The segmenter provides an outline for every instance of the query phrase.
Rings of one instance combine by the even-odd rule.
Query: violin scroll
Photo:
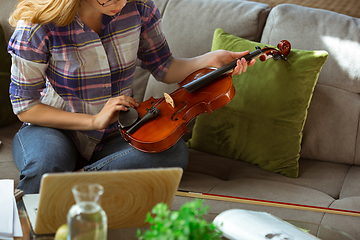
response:
[[[290,53],[291,47],[290,41],[289,43],[287,40],[283,40],[279,42],[277,46],[278,50],[279,48],[280,53],[284,55],[285,56],[286,56]]]
[[[290,53],[291,47],[290,43],[286,40],[282,40],[278,45],[279,50],[275,48],[270,48],[266,46],[263,48],[256,46],[256,50],[242,57],[248,62],[255,58],[260,58],[260,61],[264,61],[270,58],[277,60],[282,59],[286,61],[287,60],[286,56]],[[184,88],[190,93],[202,87],[223,75],[233,69],[237,66],[237,59],[217,69],[212,72],[201,77],[193,81],[181,86]]]
[[[264,54],[259,57],[260,61],[264,61],[268,59],[268,58],[272,58],[275,60],[277,60],[282,59],[286,61],[287,60],[286,55],[287,57],[291,50],[291,44],[287,40],[283,40],[279,42],[277,46],[278,49],[273,48],[269,48],[265,46],[262,50],[263,53]]]

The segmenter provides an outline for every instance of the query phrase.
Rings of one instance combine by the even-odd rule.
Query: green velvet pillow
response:
[[[248,68],[246,73],[233,77],[233,82],[236,92],[234,99],[226,106],[215,111],[211,114],[203,114],[197,117],[192,137],[188,142],[188,147],[202,151],[249,162],[269,171],[276,172],[291,177],[298,177],[298,162],[302,136],[302,132],[313,91],[321,69],[329,54],[325,51],[307,51],[292,49],[288,57],[288,61],[281,60],[277,61],[270,59],[264,62],[258,60],[254,66]],[[215,29],[212,51],[220,49],[235,51],[255,50],[256,44],[262,48],[264,44],[257,43],[228,34],[221,29]]]
[[[1,61],[0,68],[0,127],[5,126],[15,121],[16,117],[13,112],[9,96],[10,74],[11,61],[11,57],[7,50],[7,43],[5,39],[4,32],[0,24],[0,57]]]

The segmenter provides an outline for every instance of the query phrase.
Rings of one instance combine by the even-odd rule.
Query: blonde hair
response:
[[[53,23],[59,26],[65,26],[69,24],[73,21],[76,15],[80,0],[19,0],[19,1],[12,14],[10,15],[9,22],[11,26],[16,27],[17,23],[21,20],[33,23],[34,24],[38,24]]]

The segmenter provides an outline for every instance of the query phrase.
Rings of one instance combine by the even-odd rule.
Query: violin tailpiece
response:
[[[156,117],[160,112],[157,107],[156,109],[154,106],[147,110],[147,111],[145,115],[137,122],[130,128],[127,131],[128,134],[132,134],[139,128],[144,124],[150,120],[151,119]]]

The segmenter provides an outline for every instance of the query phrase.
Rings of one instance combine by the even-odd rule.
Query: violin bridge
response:
[[[175,108],[175,104],[174,101],[170,95],[166,93],[164,93],[164,97],[166,102],[172,106],[172,108]]]

